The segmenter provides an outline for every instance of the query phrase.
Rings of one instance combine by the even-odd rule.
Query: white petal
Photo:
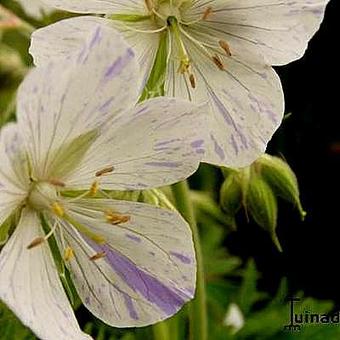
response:
[[[105,237],[107,243],[99,245],[79,233],[69,225],[65,224],[64,235],[66,242],[74,250],[75,258],[69,262],[72,277],[79,295],[86,306],[92,313],[105,322],[115,327],[131,327],[148,325],[162,320],[176,313],[188,300],[192,299],[195,290],[196,272],[196,266],[194,250],[190,228],[178,213],[139,203],[108,200],[85,200],[68,206],[70,216],[95,233]],[[105,221],[104,211],[110,210],[131,216],[131,221],[120,225],[113,225]],[[106,252],[106,257],[95,261],[88,260],[91,256],[102,251]]]
[[[172,57],[166,86],[166,90],[169,95],[191,98],[192,102],[200,102],[208,100],[210,104],[210,149],[204,156],[203,161],[214,164],[235,167],[247,166],[265,151],[266,145],[281,122],[284,110],[284,100],[280,80],[273,69],[263,63],[248,64],[234,56],[225,59],[225,70],[220,70],[217,65],[190,41],[186,39],[185,42],[191,59],[193,63],[193,72],[196,78],[196,88],[192,89],[185,78],[177,72],[179,67],[178,60]],[[178,55],[174,49],[174,56]]]
[[[286,0],[277,1],[269,0],[232,0],[228,1],[218,1],[212,5],[214,12],[210,15],[206,21],[202,21],[199,26],[203,29],[209,28],[213,36],[217,36],[227,41],[236,39],[248,46],[251,42],[254,53],[260,52],[264,55],[267,62],[271,65],[281,65],[286,64],[301,57],[304,53],[307,46],[308,42],[318,29],[323,19],[325,10],[328,0],[298,0],[294,1]],[[199,7],[198,7],[192,11],[197,14]]]
[[[71,53],[76,53],[82,49],[88,40],[88,36],[92,34],[94,29],[99,25],[110,26],[111,21],[100,17],[88,16],[81,16],[59,21],[55,23],[34,31],[31,37],[31,44],[28,52],[33,56],[35,66],[42,65],[50,63],[51,59],[58,58],[67,58]]]
[[[17,124],[13,123],[9,123],[3,127],[0,132],[0,161],[1,165],[0,170],[0,226],[15,208],[19,206],[24,199],[28,192],[29,186],[29,178],[26,158],[25,158],[22,140],[18,130]]]
[[[150,22],[135,23],[132,25],[125,24],[99,17],[89,16],[81,16],[74,18],[63,20],[51,25],[44,27],[33,32],[31,39],[31,45],[29,51],[33,57],[35,65],[42,65],[50,62],[51,58],[63,58],[73,52],[79,50],[84,43],[88,34],[92,31],[95,25],[102,25],[111,27],[116,29],[123,34],[126,40],[132,48],[140,65],[142,71],[143,87],[147,81],[155,59],[159,43],[159,34],[153,34],[136,32],[131,28],[148,31],[158,28]]]
[[[108,0],[42,0],[47,4],[51,6],[61,10],[65,10],[78,13],[92,13],[105,14],[122,13],[126,14],[131,13],[135,14],[137,12],[146,12],[146,7],[143,1],[137,0],[126,0],[122,1]]]
[[[133,190],[150,188],[170,184],[186,178],[196,170],[205,151],[206,127],[206,118],[207,105],[196,106],[188,101],[172,98],[162,97],[143,102],[129,112],[124,113],[112,122],[105,133],[98,139],[84,157],[81,163],[69,177],[64,179],[68,187],[76,189],[84,189],[89,187],[95,180],[99,180],[95,176],[96,172],[113,166],[113,172],[99,178],[101,188],[119,190]]]
[[[39,0],[15,0],[20,3],[24,10],[28,15],[38,19],[40,19],[45,15],[50,13],[54,10],[52,8],[44,4],[43,1]]]
[[[40,67],[32,71],[24,81],[19,90],[18,97],[18,121],[26,140],[35,174],[38,178],[43,178],[48,175],[48,171],[54,160],[65,155],[65,149],[56,156],[59,149],[78,137],[99,128],[116,114],[133,106],[137,100],[139,89],[139,78],[138,65],[134,57],[133,52],[113,29],[98,24],[93,29],[81,51],[73,54],[66,60],[55,59],[52,63]]]
[[[24,210],[21,219],[17,228],[6,245],[1,252],[0,257],[0,297],[8,306],[21,320],[26,326],[30,327],[35,334],[40,338],[46,340],[51,339],[70,340],[91,339],[90,337],[81,332],[60,281],[53,260],[52,255],[46,243],[31,250],[27,250],[27,245],[35,238],[43,235],[39,220],[37,216],[34,212]]]

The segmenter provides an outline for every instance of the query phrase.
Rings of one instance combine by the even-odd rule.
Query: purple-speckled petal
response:
[[[27,250],[27,245],[31,243],[34,238],[44,235],[39,218],[35,213],[25,208],[22,213],[20,222],[10,239],[1,252],[0,259],[0,299],[8,305],[20,320],[34,332],[38,338],[45,339],[69,339],[90,340],[91,337],[83,333],[80,329],[58,275],[51,252],[47,243],[42,244],[38,247],[32,250]]]
[[[87,236],[81,234],[66,222],[63,223],[64,236],[68,245],[74,250],[75,260],[69,262],[69,267],[73,281],[80,297],[88,309],[99,318],[112,326],[125,327],[144,326],[164,319],[174,314],[188,301],[193,297],[195,289],[196,273],[196,261],[190,228],[178,213],[135,202],[100,199],[94,200],[81,200],[67,205],[69,215],[75,220],[96,235],[101,235],[105,240],[105,244],[97,244]],[[106,211],[113,211],[130,217],[127,222],[112,226],[103,218]],[[90,256],[105,252],[106,256],[96,261],[89,261]],[[62,251],[60,235],[57,239]]]
[[[91,21],[92,30],[87,26],[80,36],[82,40],[77,49],[72,49],[57,58],[50,58],[50,63],[43,63],[31,72],[20,87],[18,94],[18,123],[23,134],[32,162],[34,175],[39,178],[45,178],[52,176],[62,179],[69,170],[64,167],[75,154],[72,147],[65,147],[82,135],[96,129],[108,128],[108,123],[117,115],[134,106],[138,99],[140,79],[137,62],[131,49],[117,32],[106,25]],[[72,28],[74,19],[58,22],[59,34]],[[81,152],[78,160],[73,164],[78,165],[85,152]],[[59,167],[61,173],[48,173]],[[46,39],[37,33],[36,39]],[[53,152],[57,153],[59,157],[49,154]],[[68,150],[73,155],[68,155]]]

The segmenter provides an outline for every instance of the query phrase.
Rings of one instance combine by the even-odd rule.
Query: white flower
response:
[[[73,12],[106,14],[111,20],[89,17],[83,17],[61,22],[38,31],[33,34],[31,51],[37,64],[43,63],[45,59],[66,51],[96,22],[112,25],[121,30],[134,48],[147,78],[153,65],[160,42],[164,40],[168,40],[168,66],[165,90],[168,95],[186,98],[199,102],[209,100],[211,109],[209,130],[210,140],[210,150],[206,153],[204,160],[211,163],[236,167],[248,165],[264,151],[269,140],[281,122],[284,109],[284,100],[279,78],[269,65],[282,65],[302,56],[309,40],[318,28],[322,19],[327,0],[144,0],[43,0],[50,5]]]
[[[98,318],[111,325],[119,327],[141,326],[157,322],[174,314],[184,303],[192,298],[195,290],[196,263],[190,228],[178,213],[144,204],[110,199],[106,190],[123,190],[144,189],[169,184],[186,177],[196,170],[203,151],[204,141],[195,137],[204,127],[205,107],[194,107],[190,102],[168,98],[151,100],[135,106],[140,85],[138,66],[132,51],[111,28],[96,27],[80,52],[69,56],[67,60],[47,64],[32,71],[24,81],[18,92],[17,121],[2,128],[0,136],[0,229],[10,217],[16,219],[16,229],[0,253],[0,297],[40,339],[83,339],[88,338],[80,330],[61,284],[47,240],[53,235],[79,295],[86,307]],[[101,192],[104,198],[94,198],[95,192]]]
[[[32,17],[37,19],[41,19],[44,15],[49,14],[53,11],[53,8],[45,4],[44,3],[43,1],[39,0],[16,0],[22,7],[26,13],[27,14]]]

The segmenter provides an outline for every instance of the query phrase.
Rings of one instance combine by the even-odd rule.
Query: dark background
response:
[[[302,289],[306,295],[324,299],[333,299],[336,303],[336,307],[340,308],[340,201],[339,196],[340,148],[339,102],[340,98],[339,87],[340,61],[339,42],[340,0],[331,0],[327,8],[325,18],[319,31],[313,38],[305,55],[301,60],[277,69],[282,81],[286,99],[286,113],[293,113],[284,123],[271,142],[268,151],[273,154],[282,153],[297,175],[299,182],[303,206],[307,213],[306,221],[301,222],[298,212],[289,205],[281,201],[279,207],[278,234],[284,250],[282,254],[278,252],[271,242],[267,234],[254,224],[242,223],[238,231],[228,236],[227,245],[231,252],[244,258],[254,257],[258,268],[263,275],[259,286],[274,293],[282,276],[288,277],[291,294]]]

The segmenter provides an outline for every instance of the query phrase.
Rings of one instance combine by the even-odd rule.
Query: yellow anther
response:
[[[51,207],[53,212],[59,217],[63,217],[65,215],[65,211],[61,204],[57,202],[53,202],[55,203],[52,203]]]
[[[90,196],[95,196],[97,194],[99,187],[99,183],[96,181],[92,183],[89,193]]]
[[[74,252],[72,248],[68,246],[64,251],[64,257],[63,257],[66,262],[70,261],[73,257],[74,259]]]
[[[196,87],[196,80],[194,75],[192,74],[190,74],[189,77],[190,83],[192,88],[195,89]]]
[[[55,186],[61,187],[65,187],[66,185],[65,183],[57,179],[51,179],[47,181],[49,182],[49,183]]]
[[[231,57],[232,56],[231,51],[229,45],[226,41],[222,40],[220,40],[219,43],[220,47],[224,50],[229,57]]]
[[[225,67],[220,57],[216,54],[213,57],[212,55],[212,59],[216,66],[221,70],[225,70]]]
[[[27,247],[27,249],[32,249],[40,245],[45,242],[45,238],[41,237],[38,237],[34,239]]]
[[[212,7],[208,6],[210,7],[207,7],[204,13],[203,12],[202,20],[207,20],[209,16],[213,13],[213,11]]]
[[[90,257],[91,262],[92,261],[95,261],[105,257],[106,255],[105,251],[101,251],[103,252],[100,252]]]
[[[95,175],[97,177],[99,177],[106,174],[110,173],[114,171],[114,167],[112,166],[108,166],[110,167],[107,167],[96,172]]]
[[[107,221],[108,222],[114,225],[117,225],[122,223],[126,223],[130,221],[131,217],[127,215],[123,215],[116,213],[110,212],[112,211],[107,211],[105,214]]]

